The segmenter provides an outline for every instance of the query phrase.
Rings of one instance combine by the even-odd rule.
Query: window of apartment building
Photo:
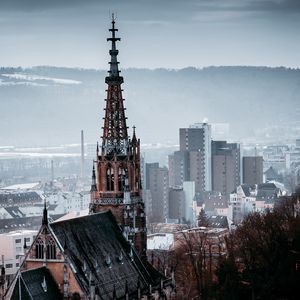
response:
[[[28,243],[30,242],[30,237],[26,238],[25,237],[25,242]]]
[[[16,252],[21,252],[22,251],[22,247],[16,247]]]
[[[6,263],[5,268],[13,268],[13,264],[7,264]]]
[[[16,245],[17,243],[21,243],[21,239],[16,239],[15,241]]]

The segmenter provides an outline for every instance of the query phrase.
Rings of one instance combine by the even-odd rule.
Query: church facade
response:
[[[131,139],[128,135],[121,86],[123,79],[119,74],[118,68],[116,42],[120,39],[116,37],[115,19],[113,17],[111,32],[112,36],[107,40],[112,42],[110,53],[111,57],[109,75],[105,80],[108,86],[102,140],[101,147],[97,146],[97,157],[93,168],[90,209],[88,215],[49,223],[47,208],[45,203],[41,227],[32,245],[28,248],[24,239],[24,259],[17,274],[7,289],[4,299],[56,299],[89,299],[94,300],[107,299],[176,299],[174,272],[170,272],[168,278],[160,273],[146,260],[146,240],[147,236],[144,205],[141,195],[140,153],[140,141],[136,137],[135,128]]]

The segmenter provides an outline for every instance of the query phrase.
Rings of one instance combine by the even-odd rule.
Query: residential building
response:
[[[18,230],[0,234],[0,257],[3,257],[4,261],[4,266],[6,271],[6,275],[13,275],[17,272],[24,257],[24,247],[25,243],[28,247],[30,247],[38,232],[37,230],[28,230],[24,229],[22,230]],[[3,266],[1,264],[0,268]]]
[[[243,164],[243,183],[252,185],[253,184],[259,184],[263,183],[263,157],[261,156],[244,156],[242,160]]]
[[[169,178],[169,186],[182,186],[184,181],[188,181],[190,177],[189,160],[189,152],[187,151],[175,151],[173,154],[168,156]]]
[[[212,190],[220,192],[227,197],[240,183],[240,148],[239,144],[235,143],[228,143],[225,141],[212,141]]]
[[[182,220],[185,216],[185,197],[183,187],[170,187],[169,190],[169,218],[172,219]]]
[[[189,151],[189,181],[195,181],[195,187],[196,191],[206,191],[211,190],[211,125],[207,123],[197,123],[187,128],[180,128],[179,133],[180,147],[180,151]]]
[[[152,165],[148,169],[148,176],[146,180],[149,190],[151,194],[151,215],[148,216],[149,222],[164,222],[169,216],[169,173],[167,167],[161,167],[160,168],[158,164]],[[146,164],[146,170],[148,165]]]
[[[229,208],[228,213],[228,219],[235,224],[239,224],[243,219],[246,215],[252,212],[258,212],[262,213],[267,210],[272,210],[282,193],[281,189],[277,187],[274,183],[262,183],[264,184],[252,185],[243,184],[238,186],[234,192],[230,194]]]

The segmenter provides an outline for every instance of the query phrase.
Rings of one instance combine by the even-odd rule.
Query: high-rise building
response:
[[[243,166],[243,183],[252,185],[255,184],[259,184],[263,183],[263,157],[261,156],[246,156],[242,158]]]
[[[173,187],[176,186],[182,186],[184,181],[188,181],[190,177],[189,170],[189,152],[187,151],[175,151],[173,154],[168,156],[169,174],[169,186]]]
[[[147,215],[150,222],[164,222],[168,218],[169,204],[169,173],[167,167],[159,167],[159,163],[153,163],[151,164],[146,164],[146,170],[148,170],[148,174],[146,177],[146,181],[149,190],[151,194],[151,203],[147,203],[152,207],[148,209],[151,211],[151,215]]]
[[[153,167],[155,169],[159,168],[159,163],[157,162],[153,163],[146,163],[145,166],[145,188],[147,191],[150,187],[150,171]]]
[[[170,187],[169,190],[169,218],[171,219],[175,219],[180,220],[185,217],[185,199],[184,192],[182,187]]]
[[[206,123],[197,123],[187,128],[180,128],[179,132],[180,138],[180,152],[187,151],[188,153],[188,169],[187,171],[189,175],[185,180],[195,181],[195,188],[196,192],[199,192],[211,190],[211,126]]]
[[[100,147],[97,144],[96,171],[93,167],[93,182],[91,188],[91,194],[90,213],[95,213],[103,211],[111,210],[123,232],[124,236],[132,243],[142,259],[146,259],[146,219],[144,209],[144,203],[142,199],[141,182],[140,155],[140,140],[136,138],[135,127],[133,129],[132,138],[129,137],[126,122],[124,103],[121,86],[123,79],[118,68],[119,63],[117,60],[118,51],[116,47],[116,42],[121,40],[116,35],[115,23],[113,19],[110,31],[112,35],[106,40],[111,42],[111,49],[109,52],[111,57],[109,74],[105,79],[107,86],[107,92],[102,140]]]
[[[225,141],[212,141],[212,190],[220,192],[224,195],[228,196],[240,183],[240,148],[239,144],[235,143],[228,143]]]

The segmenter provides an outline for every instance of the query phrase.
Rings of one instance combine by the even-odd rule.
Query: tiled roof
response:
[[[255,185],[243,184],[241,186],[246,197],[249,197],[251,195],[251,191],[256,189]]]
[[[58,287],[49,270],[45,267],[41,267],[39,268],[33,269],[21,272],[21,274],[17,277],[12,295],[11,300],[20,300],[18,299],[27,300],[59,300],[63,298],[59,291]],[[21,298],[19,293],[21,290]]]
[[[150,283],[153,286],[159,284],[161,276],[148,266],[143,264],[133,250],[128,242],[124,237],[120,228],[111,212],[108,211],[49,224],[61,244],[65,247],[70,260],[71,268],[80,286],[85,293],[89,294],[89,286],[91,278],[95,283],[96,289],[101,296],[101,299],[112,299],[113,292],[115,287],[117,298],[121,298],[125,296],[126,281],[130,297],[135,297],[138,281],[142,290],[147,290]]]

